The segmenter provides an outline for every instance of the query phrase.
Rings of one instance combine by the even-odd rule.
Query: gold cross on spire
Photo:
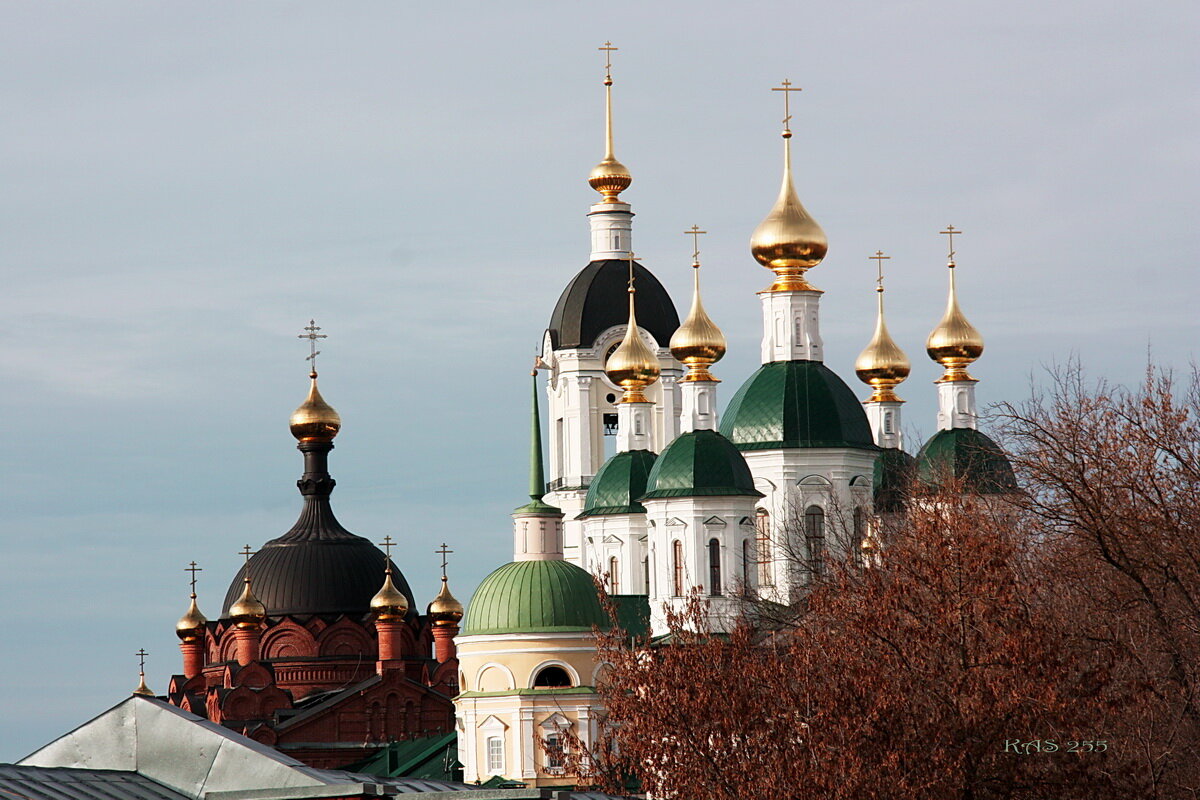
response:
[[[396,544],[390,535],[386,535],[379,545],[385,549],[385,574],[392,575],[392,564],[390,555],[391,549]]]
[[[315,320],[310,319],[309,325],[304,328],[306,333],[298,335],[298,338],[310,340],[310,355],[305,358],[311,362],[311,377],[316,377],[316,357],[321,353],[316,348],[317,344],[317,340],[328,338],[326,334],[316,333],[323,329],[315,324]]]
[[[694,253],[693,251],[693,266],[698,267],[699,265],[699,235],[707,234],[707,231],[700,230],[698,226],[694,224],[690,229],[684,232],[685,235],[691,235],[693,238]]]
[[[637,257],[631,250],[629,254],[629,266],[628,289],[629,294],[635,294],[634,277],[634,264]]]
[[[238,554],[243,555],[247,564],[254,552],[247,543],[242,549],[238,551]]]
[[[952,225],[948,225],[947,228],[939,233],[944,235],[948,235],[949,239],[949,252],[948,257],[950,266],[954,266],[954,262],[955,250],[953,244],[953,237],[956,235],[961,235],[962,231],[956,228]]]
[[[442,557],[441,563],[442,575],[443,580],[447,577],[447,568],[448,560],[447,556],[455,551],[449,548],[446,543],[442,543],[440,547],[435,552],[440,554]]]
[[[611,45],[611,41],[606,41],[604,45],[598,48],[599,51],[604,51],[606,58],[605,68],[606,72],[604,85],[608,86],[612,86],[611,69],[611,53],[620,49]]]
[[[882,250],[877,250],[875,254],[868,258],[877,261],[877,291],[883,291],[883,260],[890,260],[890,256],[885,256]]]
[[[785,116],[783,120],[785,138],[789,137],[791,133],[790,128],[790,121],[792,117],[790,113],[790,93],[802,91],[801,87],[795,87],[791,84],[790,80],[784,79],[779,87],[772,87],[772,91],[779,91],[784,93],[785,107]]]
[[[139,670],[140,674],[144,675],[144,671],[145,659],[149,654],[144,648],[140,648],[135,654],[139,659]]]
[[[197,567],[197,562],[193,561],[189,562],[189,566],[185,568],[185,571],[192,573],[190,581],[191,585],[191,595],[194,599],[196,596],[196,581],[197,583],[196,573],[204,569]]]

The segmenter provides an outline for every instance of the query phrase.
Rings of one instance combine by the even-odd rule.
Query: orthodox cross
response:
[[[697,225],[693,225],[690,230],[684,231],[684,235],[691,235],[693,239],[694,250],[693,255],[693,266],[699,266],[699,253],[698,236],[700,235],[707,234],[707,231],[700,230]]]
[[[606,55],[606,62],[605,66],[606,70],[605,85],[612,85],[611,72],[611,52],[619,50],[619,48],[612,46],[611,41],[606,41],[604,46],[598,48],[599,51],[604,51]]]
[[[378,544],[385,549],[386,556],[385,559],[385,573],[391,576],[392,570],[392,564],[390,556],[390,552],[395,543],[390,535],[386,535],[381,543]]]
[[[869,257],[869,259],[877,260],[877,289],[882,292],[883,286],[883,260],[890,260],[890,256],[885,256],[882,250],[877,250],[875,254]]]
[[[634,263],[637,256],[630,250],[629,257],[629,268],[628,291],[631,295],[635,292],[634,281]]]
[[[327,335],[318,333],[322,328],[315,325],[315,320],[310,319],[309,325],[304,328],[306,333],[298,335],[298,338],[310,340],[310,355],[305,358],[311,362],[311,369],[312,377],[316,377],[316,357],[321,353],[316,348],[317,344],[317,340],[327,338]]]
[[[139,673],[144,675],[144,665],[146,656],[150,654],[141,647],[135,654],[139,659]]]
[[[790,93],[802,91],[801,87],[794,87],[789,80],[784,79],[779,87],[772,87],[772,91],[780,91],[784,93],[785,107],[785,115],[783,122],[785,132],[790,133],[790,122],[791,118],[790,109]]]
[[[190,579],[191,587],[191,594],[192,598],[196,598],[196,581],[197,583],[196,573],[204,569],[197,567],[197,562],[191,560],[190,565],[184,569],[192,574]]]
[[[250,559],[254,552],[247,543],[237,554],[244,555],[247,566]]]
[[[955,251],[953,245],[953,236],[962,234],[962,231],[957,229],[952,225],[948,225],[946,230],[941,231],[938,233],[949,236],[949,260],[952,265],[954,261]]]
[[[440,548],[435,551],[442,556],[441,566],[442,568],[442,576],[444,580],[446,577],[446,570],[448,562],[447,556],[455,551],[449,549],[446,543],[442,543]]]

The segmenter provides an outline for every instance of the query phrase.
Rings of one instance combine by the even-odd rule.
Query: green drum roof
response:
[[[591,482],[582,512],[577,518],[601,515],[639,513],[645,513],[645,508],[637,501],[645,492],[648,478],[657,457],[656,453],[646,450],[633,450],[617,453],[605,462]]]
[[[721,432],[743,451],[769,449],[819,447],[844,447],[871,450],[877,450],[863,406],[847,385],[820,361],[789,361],[764,364],[742,386],[730,402],[721,425]]]
[[[961,481],[966,490],[983,494],[1005,493],[1019,491],[1011,464],[999,446],[985,434],[973,428],[955,428],[939,431],[924,445],[916,459],[917,477],[928,486],[938,486],[948,476]]]
[[[764,496],[754,488],[753,478],[745,459],[735,445],[719,433],[711,430],[697,430],[680,435],[657,457],[647,482],[647,491],[641,499],[708,496]]]
[[[897,448],[885,448],[880,451],[879,458],[875,461],[873,480],[873,489],[874,507],[877,512],[901,512],[905,507],[913,475],[913,466],[915,459],[909,453]]]
[[[562,560],[513,561],[492,572],[478,587],[468,606],[462,630],[462,635],[580,631],[609,627],[608,619],[600,603],[592,576],[581,568]]]

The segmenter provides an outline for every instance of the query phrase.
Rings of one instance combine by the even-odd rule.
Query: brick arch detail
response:
[[[264,660],[292,657],[315,657],[318,653],[317,639],[307,627],[300,625],[289,619],[285,619],[268,629],[262,638],[260,649]]]
[[[366,631],[363,626],[342,618],[322,632],[317,639],[319,656],[364,656],[373,660],[377,657],[377,646],[375,640]]]

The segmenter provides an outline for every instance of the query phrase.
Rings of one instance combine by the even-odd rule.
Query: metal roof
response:
[[[628,286],[629,260],[594,260],[575,276],[564,290],[554,310],[548,327],[554,349],[591,348],[601,333],[612,327],[626,324],[628,320]],[[635,304],[638,325],[650,333],[661,347],[668,346],[671,336],[679,326],[678,314],[667,291],[650,271],[635,262],[633,267],[636,287]]]
[[[7,800],[192,800],[188,797],[136,772],[109,770],[25,766],[10,764],[0,764],[0,796]]]

